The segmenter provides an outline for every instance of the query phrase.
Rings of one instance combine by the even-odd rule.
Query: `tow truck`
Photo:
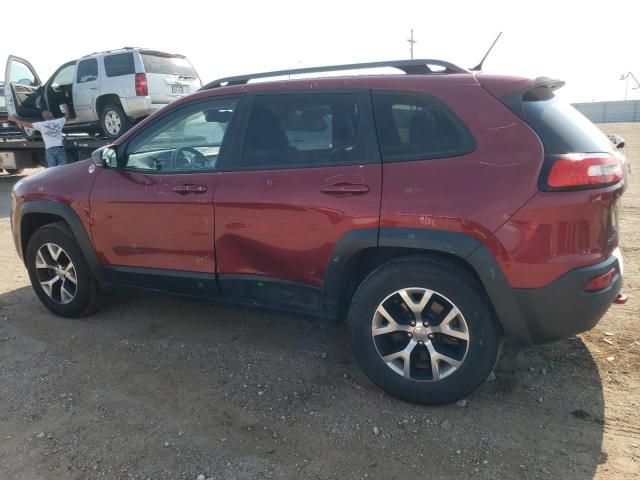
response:
[[[0,137],[0,170],[10,174],[20,174],[24,169],[45,166],[45,148],[44,143],[41,139],[29,140],[21,136],[11,136],[7,137]],[[112,142],[112,140],[101,138],[86,134],[67,134],[63,141],[63,145],[67,154],[67,158],[70,163],[87,158],[89,158],[92,152],[97,149]]]

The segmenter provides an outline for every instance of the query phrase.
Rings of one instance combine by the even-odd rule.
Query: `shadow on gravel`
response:
[[[228,309],[157,294],[114,296],[102,312],[82,320],[56,318],[45,311],[29,287],[0,294],[0,411],[1,435],[13,437],[0,443],[0,457],[5,459],[7,474],[46,474],[61,478],[79,478],[95,464],[109,478],[195,478],[199,474],[221,478],[381,478],[532,478],[591,479],[605,458],[601,451],[604,425],[603,389],[594,360],[579,338],[519,352],[506,351],[497,366],[495,380],[487,382],[461,406],[425,407],[403,403],[379,392],[359,370],[350,352],[345,326],[333,327],[311,320]],[[47,447],[32,438],[39,431],[55,432]]]

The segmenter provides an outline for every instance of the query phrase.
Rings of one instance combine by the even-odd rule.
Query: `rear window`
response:
[[[553,155],[572,153],[612,152],[612,144],[598,128],[571,105],[550,93],[532,91],[524,95],[522,104],[523,118],[535,131],[542,141],[546,154]]]
[[[107,77],[113,77],[125,75],[130,75],[135,73],[134,61],[132,53],[123,53],[106,56],[104,58],[105,73]]]
[[[197,78],[197,73],[193,67],[187,59],[183,57],[173,56],[166,56],[147,53],[141,53],[143,63],[146,73],[163,74],[175,74],[182,77]]]
[[[471,152],[475,147],[475,142],[468,129],[462,122],[443,102],[428,94],[417,93],[413,94],[381,92],[374,92],[373,97],[374,111],[379,142],[383,160],[387,162],[439,158],[458,156]]]

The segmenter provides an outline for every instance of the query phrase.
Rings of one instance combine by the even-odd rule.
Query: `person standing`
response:
[[[63,145],[63,138],[62,131],[65,124],[69,117],[69,108],[64,104],[65,109],[60,108],[64,112],[64,117],[55,119],[49,110],[42,113],[44,121],[38,122],[28,122],[18,119],[10,115],[8,120],[24,127],[31,128],[40,131],[45,145],[45,153],[47,166],[48,168],[66,164],[67,162],[66,154]]]

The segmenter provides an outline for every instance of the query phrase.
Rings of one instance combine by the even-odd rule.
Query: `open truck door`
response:
[[[19,57],[10,55],[7,60],[5,71],[5,87],[4,91],[7,109],[8,113],[22,119],[29,120],[38,120],[42,118],[41,113],[45,105],[42,84],[35,70],[29,62]]]
[[[10,55],[7,59],[5,71],[5,84],[4,93],[7,111],[9,114],[26,121],[38,121],[42,120],[42,111],[45,107],[44,89],[38,75],[33,67],[28,61],[16,56]],[[33,139],[36,134],[33,129],[20,127],[26,139]]]

